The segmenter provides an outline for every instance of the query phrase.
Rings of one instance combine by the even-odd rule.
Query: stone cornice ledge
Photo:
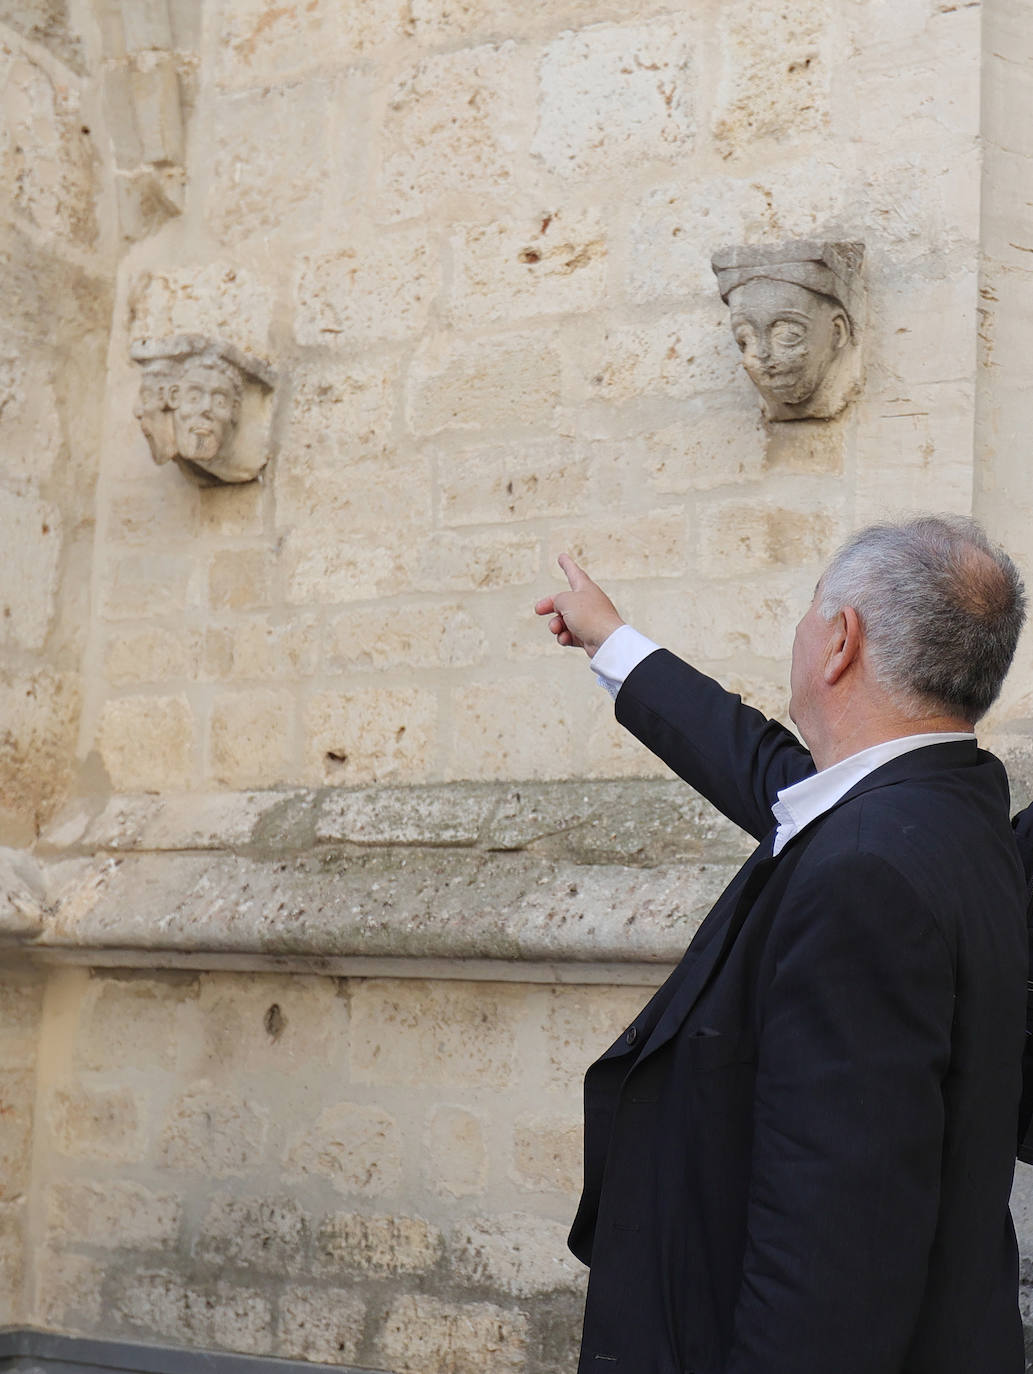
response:
[[[0,877],[0,941],[39,958],[149,964],[311,968],[334,972],[360,959],[396,966],[416,960],[563,966],[666,965],[678,959],[699,921],[753,845],[680,782],[616,781],[583,783],[472,784],[234,793],[179,797],[131,796],[75,803],[56,820],[31,856],[14,855]],[[20,881],[21,909],[9,896]]]

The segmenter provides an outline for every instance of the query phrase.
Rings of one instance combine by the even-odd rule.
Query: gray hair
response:
[[[954,516],[924,516],[899,525],[873,525],[858,532],[836,553],[818,584],[820,614],[829,622],[848,605],[855,609],[864,628],[869,656],[876,678],[909,714],[920,714],[932,706],[971,722],[978,720],[997,697],[1009,667],[1025,617],[1026,598],[1022,581],[1010,557],[992,543],[976,521]]]

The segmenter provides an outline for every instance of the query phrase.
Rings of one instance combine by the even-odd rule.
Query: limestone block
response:
[[[43,482],[49,477],[61,452],[63,440],[59,411],[54,360],[35,355],[27,340],[0,338],[0,393],[7,399],[0,413],[0,475],[17,483]]]
[[[335,247],[334,252],[302,257],[299,261],[295,288],[297,307],[295,334],[302,345],[329,345],[351,350],[381,341],[404,340],[422,332],[439,289],[441,268],[423,227],[401,229],[368,239],[353,239]]]
[[[579,987],[551,987],[547,995],[548,1007],[545,1030],[548,1053],[548,1089],[569,1100],[578,1093],[588,1067],[610,1047],[622,1031],[629,1025],[651,996],[651,990],[637,987]]]
[[[744,156],[763,140],[777,140],[780,147],[829,128],[832,63],[837,55],[830,50],[828,10],[821,0],[804,0],[785,13],[776,8],[759,11],[746,0],[734,0],[720,8],[719,32],[723,60],[711,129],[718,148],[724,156]]]
[[[343,539],[355,542],[367,539],[381,540],[388,544],[406,543],[431,524],[432,494],[430,466],[426,455],[383,452],[367,456],[354,452],[352,435],[333,433],[330,446],[316,448],[299,455],[300,462],[282,472],[277,485],[277,521],[310,537],[322,535],[334,547]],[[338,416],[331,409],[323,418],[325,423],[336,423]],[[405,501],[399,502],[399,492],[405,492]]]
[[[315,1361],[329,1364],[352,1363],[357,1360],[365,1324],[366,1309],[362,1297],[353,1290],[340,1288],[320,1289],[307,1285],[303,1287],[287,1287],[280,1300],[276,1343],[272,1352],[281,1358]]]
[[[0,1204],[0,1327],[19,1325],[23,1318],[21,1304],[23,1273],[24,1225],[24,1207],[21,1203],[12,1205]]]
[[[106,579],[106,592],[104,600],[104,618],[110,621],[133,619],[147,619],[160,616],[181,617],[186,608],[192,568],[191,560],[184,555],[148,553],[126,554],[115,561]]]
[[[64,793],[72,773],[79,720],[81,684],[77,674],[44,670],[13,678],[0,674],[0,718],[4,719],[7,744],[0,761],[0,833],[7,844],[30,846]]]
[[[592,446],[560,439],[509,445],[487,445],[441,452],[438,461],[442,521],[447,525],[504,524],[511,521],[555,516],[557,489],[563,492],[562,510],[568,517],[588,505],[592,468]]]
[[[314,67],[339,66],[359,61],[379,47],[405,37],[410,29],[403,10],[392,0],[364,0],[360,5],[341,5],[332,0],[310,0],[302,7],[286,7],[271,0],[236,0],[224,8],[224,31],[219,45],[217,68],[222,85],[257,85],[282,81]]]
[[[200,490],[186,482],[169,483],[147,480],[121,483],[112,495],[107,516],[106,535],[113,541],[125,544],[152,544],[156,541],[178,542],[199,530]]]
[[[745,412],[756,397],[741,368],[740,354],[727,328],[727,322],[712,305],[701,306],[692,312],[666,315],[646,324],[622,325],[604,329],[596,322],[568,337],[567,348],[587,397],[621,404],[642,397],[665,397],[696,401],[705,392],[723,392],[722,401],[739,398]]]
[[[204,1346],[211,1345],[251,1354],[267,1354],[272,1342],[272,1313],[269,1301],[258,1292],[224,1282],[192,1288],[176,1273],[163,1270],[135,1270],[125,1275],[115,1292],[110,1314],[132,1332],[173,1342]]]
[[[41,1324],[53,1330],[95,1330],[100,1325],[104,1309],[103,1294],[106,1266],[102,1260],[70,1252],[63,1245],[52,1249],[40,1248],[37,1261],[39,1290],[36,1312]]]
[[[733,582],[697,580],[690,600],[681,588],[659,592],[651,602],[651,625],[664,644],[691,661],[704,660],[715,662],[733,660],[743,654],[787,664],[796,626],[810,603],[814,585],[813,571],[790,567],[766,570],[763,574]]]
[[[504,1086],[511,1082],[518,1060],[517,1036],[523,1013],[523,996],[520,988],[497,984],[451,982],[444,984],[380,979],[356,983],[352,997],[352,1075],[355,1082],[375,1084]]]
[[[527,1319],[522,1315],[488,1303],[446,1303],[427,1295],[397,1297],[390,1307],[378,1340],[377,1358],[399,1374],[486,1374],[522,1374],[526,1367],[527,1337]]]
[[[141,146],[142,160],[149,163],[182,163],[184,155],[184,136],[182,124],[179,77],[175,58],[168,52],[152,52],[142,56],[134,64],[129,78],[137,132]]]
[[[539,121],[531,149],[550,171],[573,177],[609,176],[619,169],[638,168],[644,161],[682,159],[691,152],[696,131],[695,92],[698,76],[698,21],[690,12],[657,19],[647,23],[595,27],[558,36],[546,49],[540,65]]]
[[[352,466],[356,459],[383,455],[392,443],[399,366],[396,357],[343,362],[322,360],[299,364],[295,378],[289,420],[276,475],[278,506],[285,481],[295,481],[295,474],[318,469],[318,484],[312,490],[310,504],[297,509],[307,519],[318,517],[326,483],[339,468]]]
[[[531,1214],[518,1213],[513,1215],[483,1217],[457,1224],[450,1236],[450,1251],[455,1270],[469,1285],[486,1286],[508,1295],[525,1298],[563,1288],[581,1289],[585,1270],[566,1247],[567,1223],[551,1221]]]
[[[92,1088],[81,1084],[55,1091],[51,1098],[49,1116],[54,1143],[59,1153],[67,1156],[120,1163],[137,1162],[144,1157],[146,1146],[140,1112],[135,1095],[127,1088]]]
[[[38,978],[26,973],[0,973],[0,1061],[7,1069],[30,1068],[35,1064],[43,997],[43,984]]]
[[[260,608],[268,605],[275,596],[276,564],[275,555],[272,551],[260,548],[248,549],[224,549],[214,554],[209,565],[208,588],[209,605],[214,610],[235,610]]]
[[[478,591],[510,586],[533,586],[540,570],[540,543],[535,533],[491,530],[470,534],[445,532],[431,539],[423,549],[418,575],[421,590]]]
[[[0,488],[0,526],[5,532],[5,556],[0,567],[0,621],[3,643],[9,648],[41,649],[44,644],[53,616],[62,538],[60,513],[55,507],[34,497],[18,495]]]
[[[513,1176],[521,1188],[533,1191],[555,1192],[576,1201],[582,1185],[583,1173],[582,1128],[580,1124],[566,1120],[527,1118],[517,1121],[514,1131]]]
[[[194,679],[198,669],[198,643],[193,636],[166,628],[148,627],[139,629],[122,629],[112,634],[107,641],[104,658],[104,674],[107,682],[115,686],[132,686],[146,684],[163,684],[179,679]]]
[[[344,603],[390,597],[411,589],[415,580],[413,569],[415,555],[408,545],[372,539],[343,540],[323,530],[303,528],[285,538],[283,552],[286,599],[294,605],[309,606],[327,604],[336,606]]]
[[[203,1262],[220,1268],[235,1267],[257,1273],[282,1274],[295,1273],[303,1262],[309,1234],[309,1218],[294,1199],[263,1196],[238,1198],[228,1194],[219,1194],[212,1199],[193,1245],[193,1254]]]
[[[893,403],[861,405],[856,458],[857,471],[854,521],[858,524],[924,509],[965,514],[971,511],[972,450],[964,435],[971,424],[973,398],[967,382],[945,383],[911,388],[897,395]]]
[[[0,108],[0,168],[5,186],[12,188],[13,205],[45,237],[90,249],[97,239],[96,190],[92,149],[76,82],[56,82],[43,67],[0,41],[0,69],[4,74],[4,93]]]
[[[409,371],[407,387],[407,421],[416,433],[429,435],[445,430],[479,429],[511,422],[542,426],[551,420],[561,400],[561,359],[546,335],[514,334],[472,341],[432,339],[418,350]]]
[[[334,789],[323,798],[316,826],[316,840],[371,845],[473,845],[483,833],[497,803],[490,789],[459,786],[449,787],[376,787],[352,789]]]
[[[508,42],[433,56],[403,71],[388,91],[379,140],[384,151],[378,182],[380,212],[388,219],[413,217],[449,192],[471,192],[479,196],[507,190],[513,185],[515,155],[524,142],[524,114],[528,100],[522,55],[516,43]],[[444,138],[450,155],[441,157]]]
[[[686,419],[649,435],[646,440],[645,472],[651,488],[661,494],[686,495],[692,492],[760,481],[766,473],[768,440],[759,409],[743,413],[742,409],[702,403]],[[810,422],[800,422],[792,428],[796,431]]]
[[[135,0],[135,4],[121,7],[124,43],[128,52],[141,52],[149,49],[166,50],[173,47],[173,36],[170,21],[168,0]]]
[[[841,475],[843,471],[845,434],[843,426],[815,419],[799,421],[791,425],[773,425],[769,434],[765,456],[765,466],[770,472],[808,473]]]
[[[356,607],[329,623],[323,636],[323,654],[326,667],[330,672],[345,672],[355,669],[466,667],[482,661],[488,653],[487,638],[483,628],[460,602],[420,602],[408,606],[396,605],[388,619],[380,606]]]
[[[262,1161],[268,1129],[268,1113],[263,1105],[246,1100],[238,1093],[217,1088],[202,1080],[182,1093],[169,1109],[159,1143],[159,1159],[164,1166],[176,1171],[220,1178],[246,1175],[254,1172]]]
[[[401,1176],[400,1136],[398,1124],[390,1114],[379,1107],[356,1103],[342,1102],[323,1111],[312,1125],[296,1134],[287,1152],[286,1165],[289,1176],[325,1178],[341,1193],[370,1196],[378,1196],[395,1188]]]
[[[427,1183],[436,1192],[454,1198],[477,1195],[483,1192],[487,1178],[488,1156],[483,1122],[472,1112],[462,1108],[444,1105],[434,1108],[429,1117],[425,1134],[425,1174]]]
[[[541,682],[537,677],[509,677],[455,688],[451,695],[451,741],[447,770],[449,779],[504,778],[558,778],[571,776],[574,770],[575,710],[570,696],[560,686]],[[514,722],[523,722],[528,728],[514,729]]]
[[[748,505],[734,500],[714,502],[700,513],[699,550],[702,563],[713,577],[745,576],[763,569],[825,563],[844,533],[841,514],[834,509],[817,503],[810,507],[796,508],[765,503]]]
[[[35,1075],[30,1071],[0,1070],[0,1202],[16,1199],[28,1188],[30,1163],[30,1146],[32,1135],[35,1083]]]
[[[197,1022],[200,1033],[197,1054],[211,1076],[231,1086],[245,1074],[258,1075],[267,1092],[266,1101],[276,1104],[280,1095],[297,1076],[297,1063],[312,1058],[327,1074],[343,1076],[347,1056],[348,1026],[347,1000],[339,994],[333,979],[296,975],[278,977],[209,974],[202,977]],[[267,843],[271,842],[273,817],[266,817],[263,828]],[[279,1121],[283,1113],[273,1115]]]
[[[47,1220],[49,1244],[55,1249],[83,1244],[111,1249],[172,1249],[176,1243],[182,1221],[183,1200],[173,1194],[156,1192],[136,1183],[112,1181],[103,1182],[67,1181],[54,1184],[47,1192]]]
[[[218,260],[182,267],[142,272],[133,279],[129,297],[130,318],[129,331],[132,338],[164,338],[195,333],[227,340],[242,349],[262,355],[267,353],[273,301],[268,283],[260,275],[232,261]]]
[[[609,254],[607,228],[599,211],[556,211],[517,222],[503,221],[488,225],[458,225],[451,234],[453,273],[451,316],[459,327],[470,327],[543,315],[578,313],[598,309],[606,298]]]
[[[422,782],[429,771],[437,728],[438,705],[435,693],[419,688],[364,688],[345,693],[315,693],[305,709],[304,728],[308,777],[315,783],[330,782],[354,786],[372,782]]]
[[[209,729],[209,771],[212,781],[218,786],[241,787],[274,785],[288,776],[292,754],[295,705],[293,693],[256,690],[220,694],[213,703]]]
[[[604,580],[684,576],[687,562],[687,543],[686,512],[681,506],[662,509],[636,516],[623,512],[604,520],[581,521],[577,525],[556,527],[550,532],[548,566],[554,566],[559,552],[569,552],[581,566],[591,570],[592,576]]]
[[[43,46],[51,53],[75,71],[81,71],[83,64],[82,38],[78,31],[66,0],[5,0],[1,11],[3,23],[30,40]]]
[[[130,1068],[169,1070],[175,1066],[177,1045],[183,1030],[181,1010],[185,1005],[197,1000],[196,983],[167,982],[158,978],[134,978],[130,981],[100,977],[92,980],[82,1001],[73,1054],[75,1064],[81,1068],[119,1071]]]
[[[207,671],[211,677],[238,680],[286,679],[292,684],[313,674],[318,664],[321,637],[314,616],[297,615],[288,622],[280,623],[271,617],[250,618],[224,629],[210,632],[208,639]]]
[[[425,1273],[438,1262],[442,1246],[442,1237],[436,1228],[420,1218],[405,1216],[368,1216],[351,1213],[338,1213],[328,1217],[320,1228],[316,1244],[316,1267],[329,1274],[352,1272],[358,1274],[393,1275]]]
[[[181,789],[188,785],[193,773],[194,730],[191,709],[186,697],[178,696],[134,696],[115,698],[105,702],[97,734],[97,747],[113,786],[122,791]]]
[[[443,42],[462,37],[503,33],[513,36],[550,35],[564,28],[574,28],[606,19],[619,18],[626,12],[626,6],[607,0],[544,0],[531,8],[518,0],[411,0],[409,7],[416,36],[426,42]],[[667,7],[656,0],[641,0],[636,5],[636,12],[646,12]]]
[[[261,483],[223,484],[196,490],[200,500],[200,528],[203,533],[218,536],[259,536],[263,534],[266,499],[266,487]]]
[[[334,166],[330,137],[334,127],[334,88],[324,80],[271,86],[255,92],[216,98],[212,111],[214,146],[213,171],[207,205],[207,220],[216,237],[233,246],[261,233],[304,232],[320,219],[326,189],[332,185],[335,199],[347,196],[350,189]],[[282,129],[291,129],[290,139],[279,136]]]

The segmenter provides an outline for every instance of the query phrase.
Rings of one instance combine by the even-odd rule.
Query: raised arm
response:
[[[631,671],[617,695],[616,718],[672,769],[737,824],[759,839],[773,826],[771,807],[779,790],[815,771],[811,756],[790,731],[742,703],[741,699],[665,650],[657,650]],[[550,616],[549,628],[561,645],[582,648],[593,658],[603,643],[625,623],[609,597],[566,553],[559,560],[571,589],[538,601],[536,613]]]

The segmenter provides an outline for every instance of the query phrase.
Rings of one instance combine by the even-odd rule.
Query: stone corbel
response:
[[[733,334],[742,353],[744,367],[760,394],[768,420],[831,419],[840,413],[861,388],[861,345],[865,319],[865,295],[861,273],[865,244],[858,242],[797,241],[783,244],[744,245],[720,249],[711,260],[721,296],[729,307]]]
[[[131,356],[142,368],[140,392],[135,411],[155,462],[160,465],[173,461],[190,480],[201,486],[245,483],[257,478],[269,459],[269,402],[277,375],[267,363],[225,342],[191,333],[163,339],[140,339],[131,345]]]

